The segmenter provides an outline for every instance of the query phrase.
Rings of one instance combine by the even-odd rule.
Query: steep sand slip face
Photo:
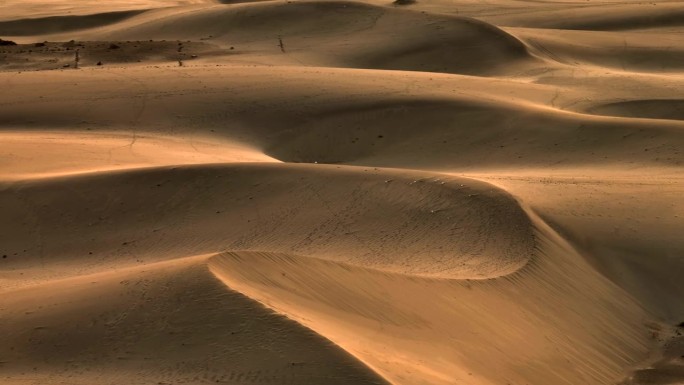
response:
[[[55,383],[86,384],[263,383],[290,384],[386,384],[383,380],[339,348],[295,322],[279,316],[241,295],[228,289],[207,270],[206,257],[200,256],[56,281],[18,290],[0,291],[0,332],[4,339],[0,347],[0,382],[10,385]]]
[[[31,272],[32,278],[68,276],[137,263],[233,249],[273,250],[325,258],[378,269],[424,276],[482,279],[509,274],[528,263],[534,247],[530,222],[511,196],[489,185],[468,179],[443,177],[436,174],[349,167],[252,164],[163,168],[58,178],[6,184],[0,193],[4,215],[0,226],[7,236],[1,253],[8,256],[1,261],[6,285],[18,284],[20,275]]]
[[[0,0],[0,383],[14,385],[222,384],[576,385],[673,385],[684,379],[684,184],[684,97],[684,1],[556,0],[303,1],[164,0]]]
[[[629,296],[602,277],[561,241],[544,230],[538,233],[538,244],[532,264],[511,275],[484,281],[426,279],[408,275],[390,274],[332,262],[279,254],[234,252],[223,254],[210,260],[212,271],[228,285],[326,336],[395,384],[497,384],[516,383],[539,384],[613,384],[625,377],[624,368],[633,364],[635,357],[642,357],[652,344],[642,323],[646,314]]]
[[[477,175],[514,193],[522,199],[533,204],[533,209],[573,244],[596,270],[625,290],[662,323],[649,323],[648,328],[654,341],[660,346],[628,376],[623,384],[681,384],[683,370],[682,357],[684,353],[681,321],[684,317],[681,295],[684,291],[681,278],[684,273],[680,257],[684,249],[681,236],[684,207],[681,172],[677,169],[669,170],[653,169],[643,174],[587,168],[567,173],[551,174],[547,172],[530,171],[516,175]]]

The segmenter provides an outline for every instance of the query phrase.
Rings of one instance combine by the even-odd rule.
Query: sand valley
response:
[[[684,383],[684,1],[576,0],[259,1],[179,0],[3,0],[0,11],[0,385],[345,384],[446,385],[663,385]]]

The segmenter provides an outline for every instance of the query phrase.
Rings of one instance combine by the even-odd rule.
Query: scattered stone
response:
[[[112,43],[109,46],[109,48],[110,50],[122,48],[119,45]]]
[[[98,66],[102,66],[104,64],[100,61],[98,61],[96,65]]]

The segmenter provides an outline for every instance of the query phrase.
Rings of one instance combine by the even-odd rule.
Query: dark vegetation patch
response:
[[[138,41],[78,41],[72,40],[65,42],[41,42],[11,45],[0,44],[0,71],[13,71],[44,70],[70,68],[76,68],[75,62],[78,54],[78,67],[101,67],[109,65],[141,63],[153,64],[187,62],[205,57],[236,54],[232,47],[223,48],[207,42],[175,41],[156,41],[152,40]]]

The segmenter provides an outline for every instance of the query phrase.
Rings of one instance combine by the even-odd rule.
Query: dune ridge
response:
[[[209,260],[212,271],[230,286],[326,336],[393,382],[444,384],[464,381],[482,384],[516,382],[533,372],[538,383],[614,383],[626,376],[623,367],[636,364],[626,359],[644,354],[653,345],[639,320],[631,323],[624,320],[637,320],[644,316],[643,309],[609,281],[597,274],[560,239],[543,228],[538,231],[539,243],[531,264],[513,274],[483,281],[418,278],[368,270],[352,266],[341,266],[331,261],[316,261],[280,254],[237,252],[228,252]],[[559,311],[551,318],[535,304],[536,300],[555,304],[568,312]],[[527,364],[525,368],[505,365],[509,354],[514,354]],[[546,293],[528,302],[520,297],[521,287],[525,292]],[[597,301],[602,302],[603,310],[584,312]],[[427,353],[434,357],[450,357],[449,361],[423,359]],[[574,269],[583,270],[582,283],[575,280]],[[477,350],[478,356],[459,353]],[[558,365],[559,362],[573,362],[572,366]],[[418,337],[425,345],[412,343]],[[494,373],[483,368],[496,366]]]
[[[493,25],[470,18],[435,14],[426,14],[408,10],[391,8],[350,1],[300,1],[294,2],[264,1],[223,5],[208,5],[189,8],[166,8],[132,13],[124,21],[107,25],[113,15],[78,16],[91,24],[101,20],[101,28],[65,34],[63,27],[58,35],[47,30],[42,38],[46,40],[143,41],[152,40],[203,40],[222,47],[225,55],[235,54],[228,47],[235,47],[262,62],[264,56],[283,56],[279,60],[285,60],[298,65],[403,70],[471,74],[495,74],[515,68],[523,69],[534,65],[536,59],[528,53],[526,46],[515,37]],[[28,31],[35,30],[31,22],[19,21],[0,23],[0,34],[20,38],[25,34],[16,26],[24,26]],[[78,28],[77,23],[69,23],[74,28]],[[503,62],[508,64],[504,67],[498,64]],[[52,18],[41,21],[49,23]]]
[[[107,12],[99,14],[72,16],[55,16],[40,18],[34,18],[6,21],[0,21],[0,35],[21,36],[32,36],[38,30],[45,34],[60,33],[67,31],[71,31],[94,28],[116,23],[144,12],[145,11],[119,11],[117,12]]]
[[[0,5],[0,39],[8,44],[0,46],[0,295],[0,383],[12,385],[95,384],[270,384],[673,385],[684,379],[684,282],[684,204],[683,153],[681,0],[641,3],[614,1],[442,0],[394,3],[382,1],[295,1],[149,0],[118,1],[7,0]]]
[[[534,247],[530,225],[527,218],[513,198],[490,185],[469,179],[371,168],[243,163],[232,165],[207,165],[115,171],[18,182],[1,190],[5,224],[16,223],[3,252],[13,257],[4,262],[6,278],[11,278],[40,263],[51,276],[82,274],[112,263],[121,265],[215,252],[225,249],[287,250],[295,253],[342,261],[357,265],[421,275],[478,279],[507,274],[526,264]],[[60,207],[77,206],[86,209],[76,216],[60,215]],[[284,204],[289,194],[297,194],[303,202],[294,206]],[[241,222],[240,228],[225,228],[220,223]],[[33,207],[30,221],[20,218],[29,207]],[[110,185],[108,195],[91,194]],[[66,241],[76,234],[80,234],[80,242]],[[90,229],[86,235],[80,226],[88,222]],[[68,197],[58,192],[65,188],[72,192]],[[30,237],[19,237],[32,229],[36,232]],[[158,226],[159,221],[168,221],[173,226]],[[46,259],[44,250],[50,250],[50,259]],[[291,186],[291,179],[297,180],[297,186]]]

